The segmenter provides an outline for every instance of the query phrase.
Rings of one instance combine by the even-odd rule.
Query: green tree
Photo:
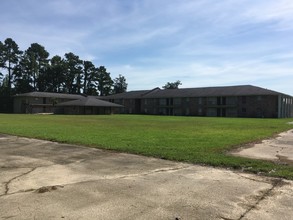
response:
[[[4,64],[4,59],[3,55],[4,49],[4,45],[0,40],[0,68],[3,68]]]
[[[168,82],[161,88],[166,89],[178,89],[180,84],[181,86],[182,84],[180,80],[178,80],[174,82]]]
[[[48,65],[49,59],[48,61],[49,54],[43,46],[37,43],[32,43],[30,47],[25,51],[26,59],[27,59],[25,63],[28,65],[27,68],[29,72],[29,74],[32,78],[32,82],[34,91],[43,91],[45,86],[45,82],[42,81],[43,79],[44,78],[39,76],[45,73],[48,67]]]
[[[3,73],[2,74],[1,70],[4,66],[4,61],[3,57],[4,59],[3,55],[4,49],[4,45],[0,40],[0,85],[2,85]]]
[[[8,75],[4,76],[0,85],[2,94],[0,95],[7,95],[8,89]]]
[[[5,43],[0,42],[0,67],[7,70],[8,76],[6,80],[7,81],[6,86],[7,86],[9,95],[11,95],[11,94],[12,74],[14,69],[18,63],[19,62],[19,58],[22,53],[19,49],[19,48],[15,41],[10,38],[8,38],[3,42]]]
[[[127,85],[126,81],[126,78],[124,76],[120,75],[118,77],[113,80],[114,81],[113,88],[113,92],[114,94],[126,92],[127,90],[128,83]]]
[[[87,94],[88,95],[96,95],[97,93],[97,84],[96,82],[97,76],[96,72],[97,73],[96,69],[94,65],[91,61],[84,61],[83,64],[83,71],[84,75],[83,82],[83,93]]]
[[[65,54],[65,65],[66,69],[65,76],[65,91],[69,93],[75,93],[79,94],[81,93],[82,83],[82,72],[83,74],[82,67],[82,60],[79,59],[79,56],[76,55],[70,52]]]
[[[47,87],[47,91],[52,92],[62,92],[63,90],[65,80],[66,68],[66,64],[64,59],[57,55],[55,55],[55,56],[51,58],[50,63],[46,76]]]
[[[42,87],[41,86],[42,91],[51,92],[62,92],[62,90],[64,85],[66,68],[65,61],[61,57],[56,55],[49,60],[49,62],[48,66],[44,72],[39,76],[38,81]]]
[[[100,93],[100,96],[105,96],[110,94],[112,89],[113,84],[113,80],[112,80],[109,72],[107,72],[106,68],[103,66],[99,66],[101,67],[97,68],[97,73],[98,89]]]
[[[19,63],[14,70],[13,76],[14,74],[14,79],[15,93],[23,93],[30,92],[34,90],[32,84],[32,79],[30,74],[29,63],[29,62],[25,54],[21,57],[21,58]]]

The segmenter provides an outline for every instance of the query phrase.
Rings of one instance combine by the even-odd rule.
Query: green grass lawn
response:
[[[261,173],[272,176],[289,178],[287,179],[293,179],[293,167],[289,165],[278,165],[271,162],[242,158],[226,155],[225,152],[243,144],[263,139],[286,130],[292,129],[293,125],[286,124],[293,119],[252,119],[230,118],[189,117],[155,116],[131,115],[97,115],[93,116],[45,115],[18,115],[0,114],[0,133],[4,133],[68,143],[79,144],[94,147],[138,154],[179,161],[201,164],[239,169],[255,173]]]

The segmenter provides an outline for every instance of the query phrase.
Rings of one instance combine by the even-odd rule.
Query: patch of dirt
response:
[[[59,188],[63,188],[63,186],[44,186],[40,188],[35,191],[37,193],[44,193],[53,191],[58,189]]]
[[[259,140],[257,141],[251,142],[238,145],[233,146],[232,148],[224,152],[228,155],[235,153],[237,153],[245,149],[251,148],[255,146],[253,145],[260,144],[264,141],[263,140]]]
[[[279,160],[275,163],[282,165],[293,165],[293,161],[289,159],[288,158],[288,157],[280,155],[276,155],[276,156],[278,159]]]

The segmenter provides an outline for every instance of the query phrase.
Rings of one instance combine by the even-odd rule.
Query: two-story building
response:
[[[125,107],[117,110],[117,113],[140,114],[163,115],[201,116],[228,117],[247,117],[270,118],[280,118],[293,117],[293,97],[282,93],[250,85],[242,85],[238,86],[214,87],[175,89],[164,89],[156,88],[152,90],[148,90],[132,91],[108,96],[103,98],[111,102],[119,104]]]

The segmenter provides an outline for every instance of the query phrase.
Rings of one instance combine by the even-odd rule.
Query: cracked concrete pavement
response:
[[[242,220],[255,219],[263,220],[272,219],[293,219],[293,181],[264,177],[227,170],[168,161],[140,156],[101,150],[71,145],[5,135],[0,135],[0,219],[132,219],[202,219]]]

